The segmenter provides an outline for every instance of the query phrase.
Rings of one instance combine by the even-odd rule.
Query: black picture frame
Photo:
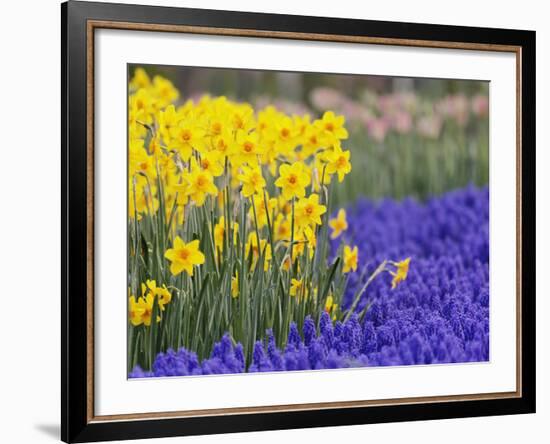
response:
[[[70,1],[61,5],[62,163],[61,167],[62,203],[62,311],[61,315],[62,383],[61,439],[66,442],[82,442],[299,428],[529,413],[535,412],[535,102],[535,31],[528,31],[374,21],[161,7]],[[393,404],[349,408],[345,407],[273,412],[107,421],[97,421],[90,415],[89,376],[93,370],[89,364],[88,355],[93,326],[87,298],[90,283],[89,266],[89,188],[93,183],[88,181],[89,159],[87,149],[91,137],[87,124],[89,117],[87,82],[89,74],[87,44],[90,20],[116,22],[234,29],[284,33],[292,33],[434,42],[451,47],[454,42],[487,45],[508,45],[520,48],[521,108],[519,175],[521,179],[519,199],[521,223],[520,291],[522,295],[520,309],[521,395],[509,398]]]

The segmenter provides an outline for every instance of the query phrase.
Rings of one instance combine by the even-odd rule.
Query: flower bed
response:
[[[369,366],[422,364],[478,361],[488,361],[489,355],[489,190],[467,187],[430,200],[424,204],[411,200],[399,202],[387,199],[377,203],[363,199],[346,212],[348,228],[342,236],[360,248],[358,272],[350,274],[342,305],[346,310],[354,306],[354,313],[346,319],[334,322],[327,312],[321,316],[317,326],[309,316],[301,322],[302,329],[292,322],[284,350],[277,348],[273,334],[267,330],[265,340],[255,342],[251,363],[246,363],[242,346],[234,343],[228,334],[213,346],[210,358],[199,361],[195,353],[184,348],[158,354],[149,373],[135,366],[129,377],[198,375],[203,374],[301,370]],[[360,291],[386,257],[413,258],[406,281],[392,289],[391,281],[396,278],[384,273],[370,283],[365,293]],[[340,243],[333,240],[333,254]]]

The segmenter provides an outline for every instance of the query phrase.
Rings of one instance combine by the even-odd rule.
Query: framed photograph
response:
[[[81,442],[535,412],[535,32],[525,31],[69,1],[62,5],[62,440]]]

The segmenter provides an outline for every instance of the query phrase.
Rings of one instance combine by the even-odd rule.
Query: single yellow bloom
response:
[[[184,161],[186,161],[193,155],[193,149],[200,152],[205,152],[205,132],[197,123],[193,118],[181,120],[178,125],[170,130],[171,141],[170,142],[170,148],[173,148],[177,150]]]
[[[141,297],[140,297],[134,307],[135,312],[141,312],[141,321],[138,325],[142,323],[146,326],[150,326],[152,318],[154,301],[155,298],[153,294],[149,293]],[[157,322],[160,322],[160,317],[157,316]],[[132,311],[132,305],[131,308]]]
[[[145,129],[142,124],[150,124],[152,121],[152,115],[154,112],[154,101],[152,97],[148,88],[141,88],[134,94],[130,96],[129,101],[129,107],[132,111],[133,115],[137,121],[139,121],[138,125]]]
[[[258,229],[260,229],[267,225],[268,219],[268,214],[270,218],[271,218],[277,205],[277,198],[270,198],[266,192],[266,196],[262,194],[253,194],[252,199],[255,206],[251,206],[248,215],[250,220],[255,224],[257,221],[257,225]],[[266,212],[265,197],[267,198],[267,210]],[[256,220],[255,222],[254,213],[254,207],[256,211]],[[270,223],[273,223],[272,219]]]
[[[231,132],[224,129],[221,133],[213,137],[212,142],[212,148],[221,155],[224,159],[230,154],[231,148],[233,145],[233,140]]]
[[[177,194],[177,204],[182,207],[186,205],[189,199],[190,185],[185,179],[180,183],[175,183],[170,185],[166,184],[165,191],[174,193],[174,198],[176,198],[176,192]],[[184,179],[187,177],[188,173],[186,170],[184,173]],[[171,210],[171,205],[167,205],[167,209]]]
[[[246,133],[253,129],[255,125],[254,115],[254,111],[252,107],[248,104],[234,104],[231,108],[231,112],[230,121],[232,125],[234,130],[239,131]]]
[[[315,250],[317,246],[317,239],[315,234],[315,230],[313,229],[309,226],[307,226],[303,231],[303,235],[307,243],[309,254],[310,259],[314,257],[313,256]]]
[[[282,194],[278,196],[278,207],[281,212],[285,215],[289,215],[291,212],[291,204]]]
[[[159,207],[159,201],[156,196],[156,188],[153,186],[149,187],[148,183],[144,177],[137,175],[130,179],[128,204],[129,206],[129,213],[130,218],[134,218],[136,211],[138,214],[138,220],[141,220],[141,214],[148,214],[152,211],[155,214]]]
[[[338,143],[332,150],[326,153],[325,158],[328,163],[325,171],[329,174],[337,173],[339,182],[342,182],[345,176],[350,173],[352,167],[350,161],[350,151],[343,151]]]
[[[292,253],[292,257],[293,261],[300,255],[302,255],[308,246],[309,257],[312,258],[316,247],[316,238],[314,230],[308,225],[305,226],[299,228],[296,232],[294,238],[295,243],[293,247]]]
[[[352,250],[349,245],[345,245],[343,253],[344,253],[344,257],[343,272],[347,273],[352,270],[355,272],[357,270],[358,256],[358,248],[356,245]]]
[[[242,164],[254,165],[258,165],[258,156],[262,155],[264,151],[259,142],[259,137],[256,132],[248,133],[239,130],[236,137],[236,142],[234,146],[234,152],[232,160],[236,165],[244,165]]]
[[[294,197],[301,198],[305,196],[305,189],[310,181],[310,175],[306,166],[301,162],[296,162],[291,165],[286,164],[282,164],[279,169],[280,177],[275,181],[275,185],[281,188],[284,198],[288,200]]]
[[[189,184],[188,193],[197,206],[202,206],[206,199],[207,193],[213,196],[217,196],[218,190],[214,182],[213,176],[210,172],[203,170],[197,164],[193,157],[191,164],[191,171],[187,174],[185,178]]]
[[[203,171],[209,172],[213,177],[217,177],[223,175],[224,167],[221,162],[221,156],[219,152],[215,151],[211,151],[206,153],[201,156],[200,164]]]
[[[224,248],[225,240],[226,226],[225,221],[225,217],[221,216],[218,222],[214,227],[214,240],[216,248],[223,252]],[[237,239],[237,235],[239,227],[239,223],[233,222],[233,244],[236,245]]]
[[[297,202],[295,212],[296,221],[299,227],[322,225],[321,217],[326,211],[326,206],[319,204],[319,194],[312,194],[306,198],[302,198]]]
[[[310,126],[306,128],[303,138],[302,146],[303,156],[307,158],[313,154],[322,147],[321,135],[319,129],[314,126]]]
[[[299,280],[292,278],[291,281],[290,296],[296,296],[299,291],[301,291],[302,285],[302,280]]]
[[[172,296],[170,292],[165,285],[158,287],[155,280],[146,280],[146,284],[142,283],[141,286],[142,291],[142,295],[145,295],[150,292],[154,297],[158,297],[158,302],[160,310],[164,311],[166,304],[170,303]]]
[[[271,245],[264,239],[260,239],[260,245],[258,249],[257,237],[256,233],[250,233],[245,249],[245,255],[247,258],[252,250],[252,268],[254,268],[259,257],[260,252],[263,252],[264,266],[263,265],[264,271],[267,271],[269,267],[269,263],[272,258],[272,254]]]
[[[218,223],[214,226],[214,241],[217,248],[221,251],[223,251],[224,247],[225,231],[225,217],[221,216]]]
[[[165,144],[169,145],[171,142],[171,134],[174,128],[176,128],[183,117],[181,113],[177,112],[174,105],[170,105],[163,110],[159,111],[158,116],[158,122],[159,132]]]
[[[159,107],[165,107],[179,98],[179,92],[174,86],[171,81],[160,76],[155,76],[153,79],[153,90],[155,97],[157,97],[159,101]]]
[[[138,303],[133,295],[129,297],[129,314],[130,322],[135,326],[140,326],[143,322],[143,316],[145,309],[142,304]]]
[[[274,224],[274,237],[275,241],[286,240],[284,241],[289,241],[291,234],[291,226],[290,222],[280,212],[276,217]]]
[[[130,88],[133,89],[148,88],[151,83],[150,79],[146,71],[143,68],[139,67],[134,70],[134,76],[130,82]]]
[[[337,116],[331,111],[327,111],[323,114],[322,118],[314,122],[315,127],[319,130],[321,138],[325,146],[332,145],[340,140],[347,139],[348,137],[348,132],[344,126],[345,120],[344,116]]]
[[[243,183],[242,193],[244,197],[249,197],[257,193],[261,193],[263,189],[266,185],[266,182],[262,175],[260,168],[256,166],[250,167],[244,166],[240,169],[242,169],[242,174],[239,174],[238,179]]]
[[[283,114],[280,118],[276,119],[269,133],[270,138],[274,141],[275,150],[282,155],[286,155],[294,149],[298,143],[296,138],[298,134],[293,122],[291,118]]]
[[[237,298],[239,294],[239,282],[238,273],[237,271],[236,276],[232,277],[231,284],[231,294],[233,298]]]
[[[137,173],[145,175],[151,180],[157,179],[157,172],[153,156],[149,156],[144,146],[144,141],[141,139],[134,139],[129,141],[129,174],[132,176]]]
[[[398,284],[406,279],[408,274],[410,261],[412,259],[409,257],[399,262],[390,262],[397,268],[395,272],[391,271],[389,273],[393,276],[391,289],[395,289]]]
[[[207,133],[212,136],[218,136],[222,135],[225,131],[230,131],[230,125],[224,115],[220,114],[215,114],[208,117],[208,121],[206,126],[207,128]]]
[[[325,306],[325,310],[329,315],[332,314],[332,320],[336,320],[336,312],[338,308],[338,304],[335,303],[332,295],[330,293],[326,300]]]
[[[175,276],[179,274],[183,271],[186,271],[189,276],[193,276],[193,267],[205,263],[205,257],[203,253],[199,251],[199,240],[195,240],[186,244],[178,235],[174,240],[173,247],[165,252],[165,257],[171,262],[170,269],[171,273]]]
[[[348,224],[346,218],[346,213],[345,209],[340,209],[338,213],[336,218],[329,220],[329,225],[333,230],[331,234],[331,239],[336,239],[341,235],[343,231],[347,230]]]

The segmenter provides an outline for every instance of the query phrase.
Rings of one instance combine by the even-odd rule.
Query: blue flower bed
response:
[[[265,343],[256,342],[248,372],[304,370],[332,368],[487,361],[489,357],[489,193],[487,188],[469,188],[453,191],[422,204],[410,199],[399,202],[388,199],[376,203],[363,199],[347,212],[349,228],[345,235],[346,240],[360,247],[360,266],[356,273],[351,273],[343,307],[350,307],[355,292],[383,260],[412,258],[408,278],[392,291],[390,283],[392,277],[385,273],[373,281],[357,306],[356,313],[360,313],[366,304],[370,305],[362,322],[355,314],[345,323],[337,322],[333,324],[327,314],[323,314],[317,327],[311,318],[306,318],[301,334],[295,324],[291,326],[286,350],[277,349],[272,333],[268,331]],[[168,351],[157,355],[151,373],[136,367],[129,377],[168,376],[237,373],[247,370],[241,344],[234,345],[227,334],[214,347],[210,358],[199,362],[195,353],[184,349]]]

